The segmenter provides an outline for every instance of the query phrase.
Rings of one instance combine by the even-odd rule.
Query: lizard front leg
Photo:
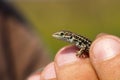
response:
[[[86,56],[81,54],[83,54],[84,51],[85,53],[86,45],[82,43],[80,46],[80,50],[76,53],[76,56],[80,57],[84,57]]]

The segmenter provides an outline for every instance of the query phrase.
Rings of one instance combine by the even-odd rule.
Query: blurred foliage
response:
[[[49,50],[52,54],[51,56],[53,57],[56,52],[62,47],[67,44],[67,43],[60,41],[57,40],[51,37],[52,33],[53,33],[60,30],[69,30],[83,35],[88,37],[92,40],[94,40],[95,36],[100,33],[102,32],[111,34],[115,35],[120,36],[120,0],[37,0],[34,1],[24,1],[22,2],[16,1],[15,4],[22,12],[27,18],[35,27],[40,37],[43,38],[44,43],[45,45]]]

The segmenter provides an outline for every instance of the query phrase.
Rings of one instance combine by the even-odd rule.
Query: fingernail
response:
[[[92,56],[93,54],[93,59],[96,60],[97,60],[101,61],[110,59],[114,57],[118,54],[119,54],[120,50],[120,43],[119,38],[109,35],[105,36],[99,38],[95,41],[91,47],[91,50],[89,50],[93,53]]]
[[[79,49],[74,46],[69,46],[62,48],[57,54],[55,58],[55,60],[58,66],[60,66],[74,62],[78,60],[80,60],[76,57],[76,53]]]
[[[48,65],[46,67],[43,71],[42,76],[44,79],[45,80],[53,79],[56,78],[55,70],[54,66],[54,62],[53,62]]]

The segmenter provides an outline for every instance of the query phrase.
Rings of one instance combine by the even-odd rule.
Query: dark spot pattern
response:
[[[79,56],[82,54],[82,52],[89,52],[89,48],[90,48],[92,41],[91,41],[87,38],[81,35],[79,35],[69,31],[66,31],[64,30],[64,31],[60,31],[60,32],[63,32],[61,33],[61,39],[66,41],[75,44],[78,48],[82,49],[81,53],[77,54]],[[62,34],[63,33],[63,34]],[[63,37],[64,36],[64,37]]]

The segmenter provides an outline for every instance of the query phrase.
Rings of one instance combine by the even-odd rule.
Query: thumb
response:
[[[90,51],[90,58],[94,68],[95,68],[96,72],[97,73],[99,78],[101,79],[99,80],[120,80],[120,67],[119,69],[120,65],[120,39],[117,37],[110,35],[104,35],[97,37],[97,38],[93,43],[91,46]]]

